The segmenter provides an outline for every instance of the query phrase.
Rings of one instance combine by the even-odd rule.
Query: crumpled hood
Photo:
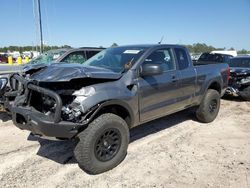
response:
[[[106,69],[102,68],[86,66],[79,64],[71,64],[60,63],[56,64],[53,64],[44,68],[41,70],[35,73],[31,76],[30,77],[31,80],[35,80],[39,82],[62,82],[69,81],[73,79],[82,78],[89,78],[118,79],[121,77],[121,73],[116,73]]]
[[[42,63],[33,64],[29,64],[29,63],[23,66],[23,72],[26,72],[32,70],[36,70],[37,68],[37,70],[44,67],[51,65],[47,63],[44,63],[40,62]]]
[[[0,68],[0,75],[3,74],[4,74],[21,73],[26,72],[30,70],[37,70],[44,67],[48,66],[49,65],[44,63],[41,63],[37,64],[32,64],[16,65],[12,66],[6,65],[1,65]]]

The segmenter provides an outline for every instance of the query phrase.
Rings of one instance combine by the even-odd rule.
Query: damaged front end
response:
[[[3,106],[3,110],[9,113],[11,112],[11,109],[15,99],[18,95],[22,95],[24,90],[23,85],[24,84],[20,81],[20,77],[27,79],[33,74],[41,70],[46,67],[44,64],[39,64],[35,65],[28,65],[24,66],[21,72],[17,73],[13,73],[8,76],[9,77],[8,82],[9,82],[8,87],[6,87],[2,94],[1,100],[2,100],[1,102]]]
[[[73,79],[69,81],[61,82],[47,82],[29,81],[20,76],[16,75],[13,77],[21,83],[22,90],[16,98],[11,110],[14,124],[21,129],[28,130],[37,135],[41,135],[50,137],[67,138],[69,139],[74,137],[78,132],[84,130],[89,122],[96,112],[96,111],[100,104],[98,104],[90,108],[83,106],[83,101],[88,97],[95,93],[95,89],[89,85],[110,81],[110,79],[101,79],[83,78]]]

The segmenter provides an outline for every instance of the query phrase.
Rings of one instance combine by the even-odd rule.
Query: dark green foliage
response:
[[[207,44],[203,43],[196,43],[192,45],[183,45],[187,47],[190,53],[197,53],[210,52],[214,50],[227,50],[224,46],[224,48],[217,48],[210,45],[208,46]],[[39,47],[29,46],[11,46],[7,47],[0,47],[0,52],[14,51],[20,51],[21,53],[24,51],[39,51]],[[44,46],[44,47],[43,51],[47,51],[53,49],[66,48],[70,48],[72,47],[68,45],[65,45],[61,46]],[[250,51],[243,49],[238,51],[238,54],[250,54]],[[117,43],[113,43],[111,46],[111,47],[115,47],[119,45]],[[234,50],[236,49],[232,47],[228,49],[229,50]]]
[[[204,43],[196,43],[192,45],[184,45],[189,49],[190,53],[199,53],[210,52],[214,50],[223,50],[226,48],[216,48],[212,46],[209,46]]]
[[[114,43],[110,46],[113,47],[117,47],[119,45],[116,43]]]
[[[228,49],[224,48],[226,47],[222,48],[217,48],[210,45],[211,46],[209,46],[204,43],[196,43],[192,45],[183,45],[187,47],[190,53],[199,53],[210,52],[216,50],[236,50],[232,47]],[[250,51],[248,51],[244,49],[243,49],[239,51],[238,50],[238,54],[250,54]]]
[[[244,49],[243,49],[239,51],[238,50],[238,54],[250,54],[250,51],[248,51]]]
[[[37,51],[35,50],[39,51],[39,47],[31,46],[10,46],[8,47],[2,47],[0,48],[0,52],[15,51],[19,51],[21,53],[25,51]],[[72,48],[68,45],[64,45],[62,46],[45,46],[43,47],[43,51],[47,51],[52,49],[67,48]]]

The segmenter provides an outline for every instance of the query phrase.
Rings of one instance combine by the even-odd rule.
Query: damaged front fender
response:
[[[71,111],[77,109],[81,111],[83,115],[80,121],[85,123],[91,121],[92,115],[98,113],[102,108],[106,108],[111,106],[115,106],[125,110],[129,114],[131,121],[131,125],[135,121],[134,119],[138,114],[138,88],[137,84],[131,84],[127,85],[123,82],[117,81],[109,82],[85,87],[81,89],[83,93],[77,91],[74,93],[76,97],[70,105]],[[121,84],[124,84],[124,87],[121,87]]]
[[[101,103],[96,105],[89,110],[88,111],[83,117],[83,120],[79,126],[75,128],[78,129],[80,132],[81,130],[81,128],[85,128],[91,121],[93,121],[96,116],[103,110],[108,107],[120,107],[126,110],[128,113],[130,119],[130,123],[129,126],[131,127],[134,125],[135,121],[135,116],[132,114],[134,113],[130,106],[126,103],[124,101],[118,100],[108,100],[110,101],[105,101]]]

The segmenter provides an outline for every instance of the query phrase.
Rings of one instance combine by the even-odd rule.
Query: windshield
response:
[[[49,51],[42,54],[37,57],[29,62],[27,63],[30,64],[35,64],[46,63],[44,64],[50,63],[50,62],[55,60],[60,57],[60,56],[66,52],[66,50],[56,50],[54,51]]]
[[[121,73],[126,71],[130,69],[133,65],[142,55],[145,52],[146,48],[144,47],[116,47],[114,48],[110,48],[103,51],[94,56],[88,60],[84,63],[84,66],[91,66],[103,68],[108,69],[114,72]]]
[[[233,60],[232,58],[229,64],[230,67],[245,67],[250,68],[250,58],[234,58]]]

